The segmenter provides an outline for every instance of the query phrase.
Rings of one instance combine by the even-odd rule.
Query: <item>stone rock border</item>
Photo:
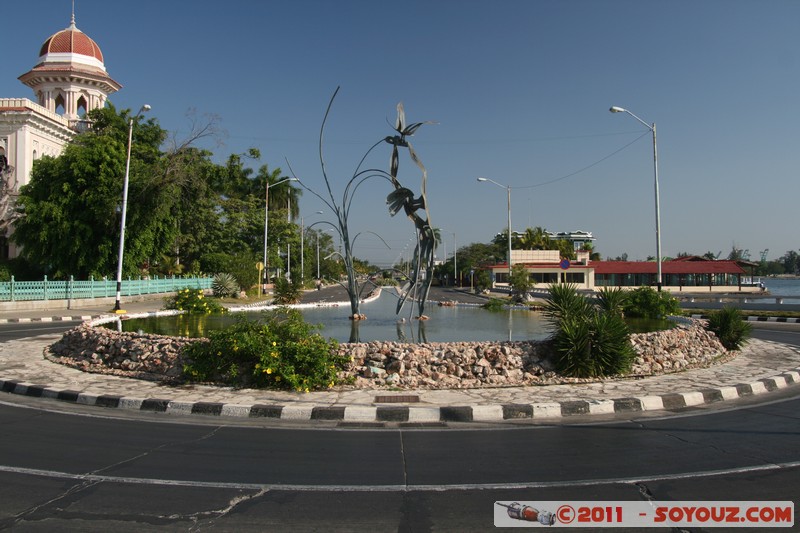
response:
[[[458,342],[414,344],[382,341],[363,343],[341,343],[339,349],[341,354],[350,356],[352,364],[340,377],[352,378],[354,385],[341,388],[455,389],[574,383],[585,383],[600,380],[569,378],[557,374],[548,358],[546,341]],[[184,361],[181,354],[183,347],[200,339],[116,331],[97,325],[119,321],[120,317],[106,317],[82,324],[64,333],[62,338],[45,350],[45,357],[55,362],[85,371],[166,382],[180,382]],[[676,328],[659,332],[631,335],[632,343],[637,354],[631,374],[622,378],[654,375],[706,367],[732,358],[713,334],[705,330],[699,320],[683,319]],[[131,315],[125,318],[179,314],[173,311]]]

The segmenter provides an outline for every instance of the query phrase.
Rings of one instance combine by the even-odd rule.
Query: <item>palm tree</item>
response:
[[[300,210],[299,205],[299,198],[302,194],[302,190],[298,187],[293,186],[291,181],[287,181],[276,186],[272,186],[283,180],[287,180],[286,176],[282,175],[282,170],[279,168],[270,171],[267,165],[263,165],[259,170],[258,174],[253,182],[253,195],[264,196],[266,192],[266,187],[268,183],[270,187],[269,194],[269,207],[270,211],[275,210],[286,209],[288,203],[290,211],[290,216],[293,220],[299,217]]]
[[[521,238],[521,244],[524,249],[535,250],[543,250],[552,249],[552,242],[546,230],[540,226],[533,228],[527,228]]]

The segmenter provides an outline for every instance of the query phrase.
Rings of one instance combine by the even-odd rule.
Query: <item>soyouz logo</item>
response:
[[[794,503],[790,501],[686,501],[682,502],[598,501],[526,501],[503,502],[497,501],[494,507],[494,523],[496,527],[578,527],[589,528],[612,527],[682,527],[701,526],[705,528],[722,527],[760,528],[775,527],[790,528],[794,526]]]

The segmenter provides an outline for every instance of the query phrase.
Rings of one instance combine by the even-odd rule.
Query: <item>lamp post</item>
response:
[[[127,150],[126,168],[124,177],[120,237],[116,285],[116,294],[115,305],[113,311],[118,314],[123,314],[127,311],[121,309],[120,305],[124,247],[126,219],[127,200],[129,183],[129,175],[131,155],[133,124],[144,112],[151,110],[151,105],[145,104],[140,109],[136,115],[129,120],[129,134]]]
[[[262,287],[263,291],[262,295],[266,293],[266,287],[269,275],[268,272],[268,257],[267,253],[268,237],[268,232],[269,194],[269,189],[272,187],[288,181],[300,181],[296,178],[285,178],[275,183],[271,184],[267,183],[265,190],[265,213],[264,246],[263,260],[264,268],[264,277]]]
[[[456,234],[457,233],[453,232],[454,242],[454,275],[455,279],[454,281],[454,285],[458,279],[457,262],[457,251]]]
[[[483,182],[489,182],[507,190],[507,200],[508,222],[508,248],[507,252],[508,256],[507,258],[508,264],[508,282],[510,287],[511,281],[512,264],[511,253],[512,246],[511,225],[511,187],[509,186],[503,185],[491,179],[483,177],[478,177],[476,181]]]
[[[305,283],[304,282],[304,217],[301,216],[301,284]],[[319,214],[323,214],[323,211],[318,211],[314,213],[315,215]]]
[[[649,124],[628,110],[617,106],[613,106],[608,110],[613,113],[627,113],[645,126],[652,132],[653,144],[654,176],[655,212],[656,232],[656,237],[657,287],[658,291],[662,291],[662,261],[661,248],[660,225],[660,204],[658,174],[657,144],[656,129],[656,123]]]

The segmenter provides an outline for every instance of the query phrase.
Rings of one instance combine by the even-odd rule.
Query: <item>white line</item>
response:
[[[783,463],[718,470],[622,478],[594,479],[566,481],[538,481],[507,483],[419,485],[398,484],[390,485],[311,485],[214,482],[109,476],[93,474],[82,474],[0,465],[0,472],[82,481],[147,485],[177,486],[186,487],[257,490],[275,490],[305,492],[438,492],[461,490],[499,490],[529,488],[561,488],[581,486],[591,486],[699,478],[755,472],[770,471],[800,467],[800,460],[795,462]]]

